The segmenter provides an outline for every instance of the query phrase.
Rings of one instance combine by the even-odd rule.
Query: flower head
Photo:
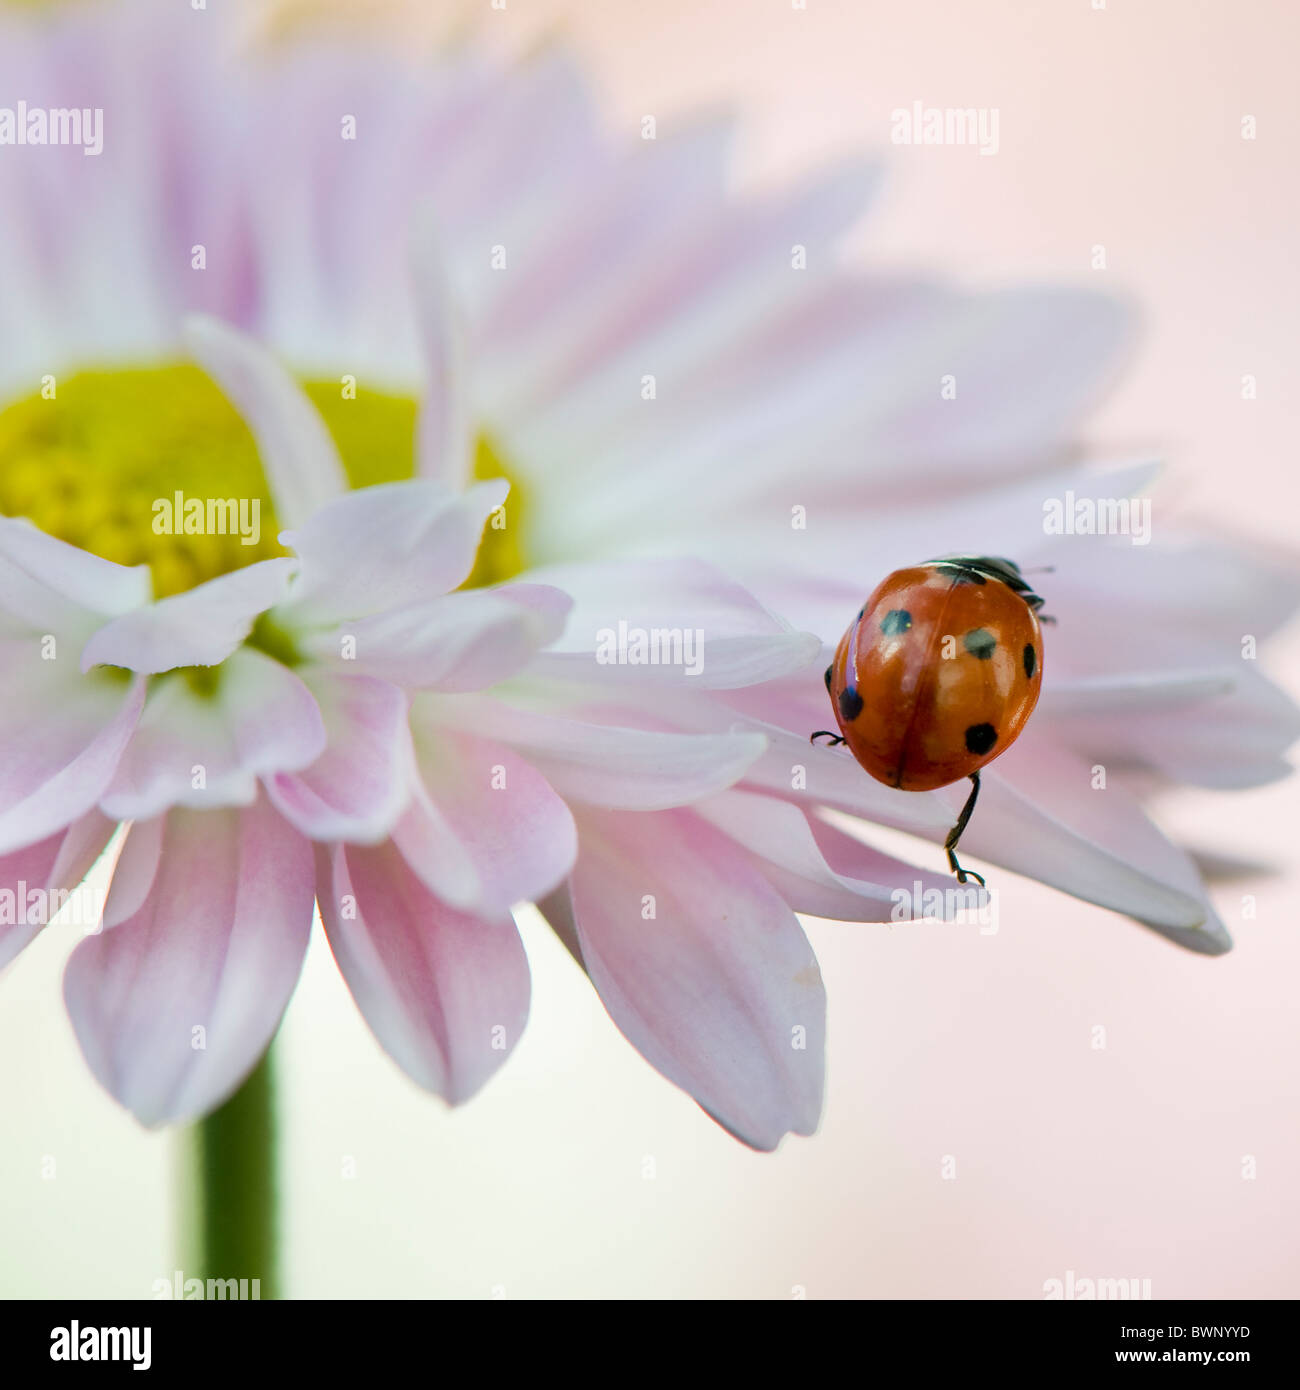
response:
[[[528,974],[510,907],[537,900],[634,1046],[735,1134],[763,1149],[818,1123],[825,993],[796,911],[863,922],[890,919],[897,886],[946,882],[863,843],[875,823],[940,840],[954,819],[955,792],[905,793],[873,783],[845,754],[807,747],[825,717],[821,670],[839,633],[884,572],[947,551],[989,552],[1052,566],[1053,634],[1034,722],[993,771],[963,847],[1214,954],[1229,944],[1191,860],[1149,820],[1140,797],[1150,779],[1244,786],[1278,775],[1297,726],[1292,703],[1239,658],[1242,630],[1264,637],[1295,605],[1295,577],[1209,542],[1052,532],[1051,503],[1117,504],[1145,495],[1150,467],[1084,468],[1070,445],[1075,422],[1109,373],[1125,316],[1098,295],[1033,289],[971,296],[940,285],[850,275],[834,254],[876,180],[871,167],[840,169],[784,194],[740,199],[728,188],[727,128],[707,123],[628,151],[605,137],[567,58],[548,51],[516,71],[468,49],[429,64],[326,42],[247,55],[215,14],[146,4],[1,23],[0,64],[22,63],[32,105],[104,109],[102,152],[27,148],[0,166],[0,261],[20,269],[0,309],[0,680],[0,881],[74,885],[127,821],[101,932],[72,953],[65,998],[97,1077],[148,1124],[201,1115],[238,1085],[272,1036],[297,978],[316,900],[339,965],[377,1038],[414,1080],[454,1102],[472,1095],[509,1053],[528,1013]],[[630,633],[680,635],[680,661],[603,660]],[[40,926],[0,924],[0,959],[12,959]]]
[[[20,693],[37,680],[42,709],[2,730],[6,767],[23,780],[0,873],[58,887],[75,884],[121,822],[129,822],[100,929],[73,952],[64,989],[80,1042],[99,1080],[148,1124],[199,1115],[226,1096],[266,1048],[298,976],[316,898],[340,966],[381,1043],[417,1081],[453,1102],[473,1095],[514,1046],[527,1015],[528,969],[509,909],[557,890],[575,865],[580,820],[616,807],[657,808],[707,796],[732,783],[765,746],[759,734],[694,735],[586,719],[570,688],[575,666],[590,687],[610,668],[607,712],[643,683],[569,645],[548,669],[532,667],[538,653],[561,637],[571,605],[561,590],[529,582],[465,590],[486,520],[503,505],[507,486],[488,481],[459,494],[421,478],[347,491],[340,458],[301,390],[260,347],[210,320],[190,325],[187,336],[224,389],[244,404],[289,551],[151,601],[148,568],[126,569],[16,519],[0,522],[0,604],[12,624],[8,668]],[[804,666],[817,649],[704,569],[668,567],[647,611],[657,625],[671,603],[706,625],[712,649],[705,683],[728,686]],[[498,728],[479,691],[509,692],[512,678],[525,690],[549,685],[551,711],[511,713]],[[35,934],[24,922],[0,936],[10,957]],[[655,670],[656,687],[683,686],[689,674]],[[800,1090],[819,1096],[819,1061]]]

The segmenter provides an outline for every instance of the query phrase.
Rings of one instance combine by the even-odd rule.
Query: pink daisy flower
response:
[[[255,344],[208,320],[189,328],[192,350],[248,412],[292,556],[258,562],[152,602],[147,568],[122,568],[16,520],[0,521],[0,610],[6,614],[6,667],[15,697],[0,733],[7,839],[0,843],[0,880],[62,890],[75,886],[121,821],[130,826],[115,866],[102,926],[72,953],[64,991],[77,1036],[98,1079],[148,1125],[201,1116],[231,1093],[269,1044],[298,977],[317,900],[340,967],[379,1041],[416,1081],[452,1102],[467,1100],[510,1053],[528,1015],[528,967],[509,909],[557,889],[578,856],[578,824],[616,808],[654,809],[709,795],[734,782],[766,745],[758,734],[690,735],[522,712],[496,734],[477,727],[478,693],[511,680],[563,691],[566,676],[533,667],[534,655],[562,633],[570,603],[556,588],[525,583],[459,590],[474,565],[484,524],[507,497],[504,483],[480,483],[459,496],[435,481],[414,480],[349,491],[330,436],[293,380]],[[728,687],[806,666],[817,648],[704,567],[666,564],[654,589],[654,625],[707,622],[707,685]],[[810,952],[790,913],[788,939],[808,973],[799,1017],[819,1027],[820,987]],[[758,958],[745,965],[745,986],[757,1006],[789,1006]],[[0,929],[0,951],[10,960],[41,927],[20,922]],[[820,1098],[820,1051],[799,1069],[799,1091]],[[568,648],[563,659],[601,676],[594,652]],[[657,686],[685,688],[688,672],[658,667]]]
[[[740,200],[729,190],[726,127],[708,124],[628,150],[605,136],[562,54],[513,70],[463,50],[430,66],[329,42],[241,57],[217,14],[145,5],[3,21],[0,72],[21,71],[31,106],[104,111],[102,153],[28,146],[0,168],[0,253],[15,272],[0,317],[0,512],[34,521],[0,526],[0,600],[13,716],[0,730],[9,795],[0,809],[0,878],[70,885],[130,818],[102,933],[77,948],[67,998],[95,1074],[150,1124],[200,1114],[228,1094],[266,1046],[296,977],[315,895],[342,970],[381,1043],[418,1082],[454,1101],[473,1093],[512,1047],[527,1008],[527,977],[508,907],[537,898],[633,1044],[727,1127],[758,1148],[817,1125],[825,994],[795,913],[888,921],[899,886],[948,884],[861,842],[875,823],[940,840],[953,821],[957,793],[904,794],[875,784],[844,755],[806,745],[827,717],[820,671],[839,632],[888,569],[952,549],[1056,564],[1044,700],[1031,728],[990,774],[969,850],[1213,953],[1228,946],[1193,863],[1148,820],[1141,798],[1152,779],[1246,786],[1282,773],[1296,711],[1242,656],[1242,636],[1265,637],[1294,606],[1294,577],[1214,544],[1049,536],[1043,506],[1060,497],[1128,499],[1150,480],[1141,466],[1098,474],[1076,463],[1068,442],[1123,336],[1122,314],[1099,297],[1044,289],[980,295],[846,274],[834,252],[875,182],[871,168],[839,170],[784,195]],[[259,538],[175,536],[141,526],[152,503],[170,492],[260,500],[267,519]],[[602,635],[621,628],[704,632],[702,669],[601,663]],[[211,321],[185,328],[197,309],[268,345],[275,359]]]

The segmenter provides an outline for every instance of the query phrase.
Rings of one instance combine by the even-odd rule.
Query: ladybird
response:
[[[968,777],[973,788],[943,847],[959,883],[984,877],[962,868],[954,852],[979,797],[980,769],[1004,752],[1021,733],[1040,696],[1044,646],[1039,614],[1043,601],[1026,583],[1017,563],[998,557],[963,555],[944,557],[893,572],[874,590],[841,639],[825,680],[840,733],[822,730],[811,736],[846,745],[867,773],[889,786],[918,791],[937,789]]]

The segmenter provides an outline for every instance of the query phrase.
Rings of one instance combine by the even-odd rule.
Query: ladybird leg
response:
[[[1038,619],[1040,623],[1056,626],[1059,621],[1053,616],[1040,613]]]
[[[978,771],[971,774],[972,790],[962,809],[957,822],[949,833],[944,843],[950,868],[956,875],[959,883],[964,885],[968,879],[975,879],[981,887],[985,886],[985,879],[974,871],[964,870],[958,861],[955,852],[956,846],[970,819],[977,800],[980,788],[980,777]]]

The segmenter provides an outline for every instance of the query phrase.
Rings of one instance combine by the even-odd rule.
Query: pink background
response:
[[[525,1295],[1041,1297],[1046,1279],[1148,1277],[1155,1297],[1300,1296],[1300,1054],[1296,1022],[1300,793],[1292,783],[1235,795],[1184,794],[1162,809],[1163,824],[1192,843],[1276,864],[1277,875],[1221,886],[1216,898],[1239,947],[1224,960],[1189,956],[1130,922],[1004,874],[1001,930],[990,938],[957,928],[810,924],[830,995],[829,1088],[822,1132],[763,1157],[740,1148],[648,1069],[616,1033],[565,955],[543,931],[525,923],[536,979],[533,1019],[518,1052],[480,1100],[454,1114],[415,1091],[376,1050],[319,943],[287,1020],[289,1285],[299,1295]],[[763,182],[871,146],[888,160],[886,191],[851,248],[860,260],[949,274],[972,286],[1051,278],[1112,289],[1140,305],[1145,326],[1126,377],[1089,428],[1101,454],[1157,449],[1169,460],[1175,497],[1156,504],[1157,527],[1180,508],[1294,548],[1300,415],[1294,384],[1300,288],[1296,235],[1300,126],[1295,110],[1296,13],[1284,0],[1135,0],[972,3],[752,0],[511,0],[504,14],[480,4],[392,7],[398,22],[424,33],[469,13],[501,43],[520,50],[559,27],[589,61],[605,112],[633,135],[640,119],[732,103],[743,113],[742,177]],[[142,1294],[174,1268],[166,1184],[172,1141],[140,1132],[89,1081],[55,1000],[70,935],[51,933],[3,981],[0,1044],[9,1060],[0,1161],[0,1291]],[[1001,150],[889,147],[889,111],[914,102],[999,108]],[[1293,634],[1270,654],[1271,669],[1296,690],[1300,660]],[[1240,400],[1242,374],[1258,376],[1259,400]],[[1088,269],[1096,242],[1107,246],[1108,270]],[[58,1156],[58,1179],[41,1181],[42,1155]],[[1258,118],[1257,140],[1239,138],[1246,114]],[[1257,897],[1255,919],[1243,921],[1242,894]]]

